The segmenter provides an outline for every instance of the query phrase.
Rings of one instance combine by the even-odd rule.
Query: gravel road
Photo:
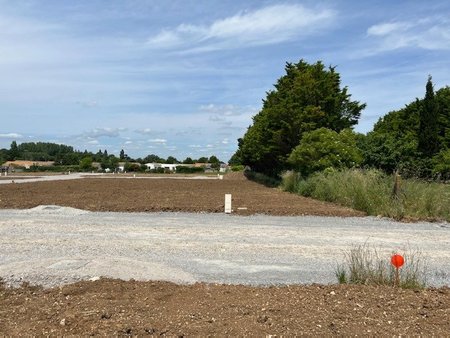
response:
[[[204,175],[199,175],[195,176],[191,175],[186,175],[181,176],[169,175],[160,176],[156,175],[144,175],[146,176],[120,174],[114,175],[115,174],[92,173],[70,173],[72,174],[67,174],[43,176],[33,176],[29,177],[21,175],[16,175],[0,176],[0,184],[18,184],[39,182],[58,181],[63,181],[81,179],[90,177],[110,179],[120,178],[133,179],[171,179],[190,180],[221,179],[224,177],[221,175],[212,175],[208,176]]]
[[[409,248],[421,250],[426,258],[429,284],[436,286],[450,285],[450,223],[400,223],[389,220],[370,217],[360,218],[252,216],[243,217],[220,214],[91,212],[58,206],[41,206],[30,210],[0,210],[0,277],[9,283],[16,285],[24,281],[49,287],[102,276],[143,280],[166,280],[180,283],[207,282],[260,285],[304,283],[336,283],[334,272],[336,264],[343,262],[344,252],[353,245],[367,243],[376,247],[388,258],[393,251],[401,252]]]

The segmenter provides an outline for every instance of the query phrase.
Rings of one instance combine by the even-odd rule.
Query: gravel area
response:
[[[429,284],[436,286],[450,285],[450,225],[446,223],[402,223],[370,217],[345,218],[308,216],[300,217],[266,216],[260,215],[245,217],[217,214],[92,212],[67,207],[51,206],[40,206],[32,209],[22,210],[0,209],[0,277],[10,284],[17,285],[24,281],[49,287],[104,276],[124,279],[151,280],[163,280],[181,283],[205,282],[258,285],[312,283],[336,283],[334,272],[337,264],[343,261],[345,251],[355,244],[367,243],[376,247],[388,258],[393,251],[401,252],[409,248],[421,250],[426,257]]]
[[[63,181],[87,178],[93,178],[114,179],[118,178],[133,179],[180,179],[187,180],[222,179],[221,175],[212,175],[208,176],[204,175],[155,175],[131,174],[114,174],[92,173],[73,173],[69,174],[63,174],[31,176],[27,175],[16,175],[12,174],[5,176],[0,176],[0,184],[27,183],[57,181]]]

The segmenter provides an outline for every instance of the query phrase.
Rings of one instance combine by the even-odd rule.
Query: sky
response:
[[[215,155],[226,162],[237,149],[237,139],[243,135],[262,106],[262,101],[284,71],[286,62],[297,62],[301,59],[311,63],[321,60],[326,66],[335,66],[341,77],[341,86],[348,86],[352,99],[368,104],[354,130],[367,134],[381,116],[424,96],[427,77],[431,74],[436,90],[450,84],[450,4],[449,0],[417,1],[365,1],[181,0],[85,0],[71,1],[49,0],[0,0],[0,148],[9,148],[11,142],[52,142],[70,145],[76,149],[96,152],[101,149],[118,155],[121,149],[134,158],[155,154],[164,157],[171,155],[181,159]]]

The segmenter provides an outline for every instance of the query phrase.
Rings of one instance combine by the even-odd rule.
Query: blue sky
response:
[[[122,147],[131,157],[141,157],[154,153],[165,157],[173,155],[179,158],[215,155],[227,161],[237,148],[237,138],[242,136],[258,111],[267,92],[284,72],[285,62],[297,62],[302,58],[311,63],[321,60],[327,65],[337,66],[343,85],[348,86],[353,99],[368,103],[356,130],[363,133],[370,131],[379,117],[424,95],[427,76],[431,73],[436,89],[450,84],[450,4],[447,0],[421,1],[313,1],[139,0],[118,1],[0,0],[0,147],[9,148],[11,141],[23,142],[42,141],[69,144],[80,150],[106,149],[117,155]]]

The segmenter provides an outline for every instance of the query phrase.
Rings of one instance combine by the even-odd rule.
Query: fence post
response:
[[[401,177],[398,172],[398,170],[397,169],[394,173],[394,184],[392,193],[393,197],[398,199],[400,198],[401,186]]]
[[[225,194],[225,213],[230,214],[232,211],[232,195],[230,194]]]

